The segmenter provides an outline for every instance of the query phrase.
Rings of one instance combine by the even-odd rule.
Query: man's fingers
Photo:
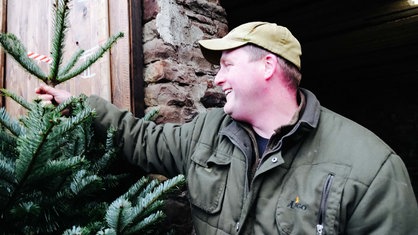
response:
[[[40,99],[45,102],[47,101],[51,102],[52,101],[54,97],[52,95],[43,93],[37,93],[39,94],[38,97]]]
[[[53,87],[43,84],[42,84],[37,88],[35,89],[35,93],[39,95],[39,98],[46,101],[50,101],[54,104],[59,104],[63,102],[71,97],[71,93],[68,92],[68,91],[57,89]]]
[[[53,94],[53,89],[55,89],[51,87],[43,84],[41,84],[40,87],[36,88],[35,92],[38,94]]]

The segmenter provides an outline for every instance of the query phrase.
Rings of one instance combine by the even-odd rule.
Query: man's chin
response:
[[[229,115],[232,116],[232,111],[227,105],[227,103],[224,107],[224,112]]]

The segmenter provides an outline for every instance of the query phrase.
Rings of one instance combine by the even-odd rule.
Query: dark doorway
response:
[[[388,1],[381,0],[359,1],[338,1],[326,0],[318,1],[298,0],[286,1],[268,0],[264,1],[242,0],[229,0],[220,3],[225,7],[230,28],[249,21],[270,21],[288,27],[301,42],[303,51],[302,60],[303,76],[301,86],[313,91],[319,99],[322,105],[335,111],[361,124],[374,132],[393,148],[403,159],[408,169],[416,194],[418,193],[418,100],[416,96],[418,87],[418,5],[411,5],[408,0]]]

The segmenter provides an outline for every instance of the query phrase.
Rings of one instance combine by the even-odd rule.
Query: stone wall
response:
[[[225,10],[220,5],[219,0],[144,0],[143,28],[144,54],[144,78],[146,83],[145,94],[145,105],[149,108],[159,107],[159,116],[155,122],[161,123],[170,122],[182,123],[191,119],[199,112],[205,111],[208,107],[220,106],[224,105],[224,96],[219,88],[214,87],[213,80],[216,68],[207,62],[201,54],[197,41],[204,38],[210,38],[222,36],[227,33],[227,26]]]
[[[144,79],[146,84],[145,91],[145,104],[148,110],[154,108],[159,108],[159,115],[155,122],[160,123],[174,122],[183,123],[191,119],[199,112],[203,112],[209,107],[223,106],[225,100],[223,92],[213,84],[213,79],[216,72],[216,67],[207,62],[202,55],[197,41],[206,38],[222,37],[228,31],[225,11],[220,5],[219,0],[144,0],[143,5],[144,12],[143,17]],[[176,234],[194,234],[191,221],[190,208],[185,189],[180,193],[171,195],[166,202],[165,214],[167,218],[163,229],[167,230],[174,229]],[[161,178],[162,176],[154,176]]]

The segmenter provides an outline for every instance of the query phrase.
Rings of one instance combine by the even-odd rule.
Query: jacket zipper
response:
[[[321,199],[318,216],[318,222],[316,226],[316,233],[317,235],[321,235],[323,234],[324,222],[326,213],[327,203],[329,195],[331,188],[332,183],[335,175],[334,173],[329,173],[324,184],[322,192]]]

